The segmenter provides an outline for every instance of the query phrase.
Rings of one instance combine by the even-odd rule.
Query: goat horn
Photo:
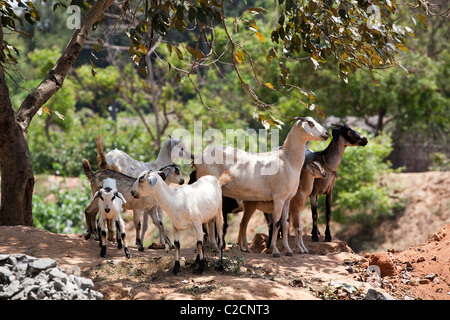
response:
[[[289,119],[289,123],[293,122],[291,121],[303,120],[301,121],[305,121],[307,120],[303,117],[296,117],[292,118],[290,121]]]

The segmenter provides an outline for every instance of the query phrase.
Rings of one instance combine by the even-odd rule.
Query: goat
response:
[[[99,135],[95,141],[97,149],[97,161],[100,169],[111,169],[132,177],[137,178],[144,170],[158,170],[173,163],[172,158],[178,158],[191,159],[193,155],[180,139],[171,138],[169,134],[169,140],[165,141],[159,152],[157,159],[151,162],[144,162],[136,160],[123,151],[115,149],[109,152],[105,156],[104,151],[104,145],[103,136]],[[140,251],[144,251],[143,242],[148,226],[148,217],[150,216],[154,224],[160,229],[159,223],[163,218],[163,213],[161,207],[157,206],[145,211],[141,231],[140,214],[134,216],[134,221],[139,240],[137,243]],[[164,234],[160,232],[160,243],[164,243],[165,239]]]
[[[213,175],[218,177],[228,170],[234,179],[221,189],[225,196],[246,201],[273,201],[274,233],[278,230],[281,221],[284,228],[283,232],[287,231],[287,221],[289,201],[297,192],[299,180],[300,171],[303,165],[306,142],[312,140],[327,140],[329,136],[328,132],[311,117],[302,118],[296,116],[295,122],[280,150],[254,154],[226,146],[208,146],[201,155],[194,157],[193,163],[197,172],[197,178],[207,175]],[[286,255],[294,255],[288,244],[287,235],[283,240],[283,245],[286,250]],[[273,257],[279,257],[280,253],[276,246],[276,242],[272,241]],[[210,163],[212,154],[218,162]]]
[[[133,210],[133,216],[136,226],[136,220],[139,221],[140,213],[149,210],[157,205],[156,201],[151,196],[138,199],[132,198],[130,191],[136,179],[128,176],[116,171],[107,169],[100,170],[94,173],[92,172],[88,159],[83,159],[83,168],[88,180],[90,181],[93,194],[103,187],[103,181],[108,178],[112,178],[116,180],[117,186],[117,190],[125,197],[126,203],[122,204],[124,209]],[[84,238],[88,240],[92,233],[94,233],[95,217],[99,209],[98,202],[95,198],[85,210],[85,216],[88,231]],[[180,172],[178,167],[174,165],[170,165],[157,172],[165,179],[166,183],[174,183],[183,184],[184,180]],[[173,246],[165,232],[162,221],[157,217],[151,217],[159,223],[156,224],[161,234],[163,234],[165,243],[171,248],[173,248]],[[136,235],[136,243],[140,251],[144,250],[139,236],[139,232],[137,230]]]
[[[298,190],[295,196],[291,199],[289,209],[289,215],[290,223],[292,223],[295,233],[295,248],[297,253],[309,253],[303,242],[302,235],[302,229],[300,217],[301,217],[301,213],[312,190],[315,179],[322,179],[327,177],[328,175],[325,169],[316,161],[304,164],[301,172]],[[269,231],[268,246],[269,248],[273,236],[272,227],[272,219],[269,211],[264,211]],[[240,241],[240,245],[248,243],[246,237]],[[248,222],[249,218],[244,216],[241,222],[241,228],[244,221]],[[242,232],[245,237],[246,231],[246,223]],[[256,204],[256,209],[266,209],[268,208],[262,208]],[[239,234],[241,236],[241,230]],[[248,251],[248,244],[247,249]]]
[[[175,264],[172,271],[177,276],[180,272],[180,252],[179,231],[194,227],[197,237],[197,259],[199,262],[198,273],[203,274],[206,270],[206,262],[203,250],[203,239],[204,233],[201,224],[208,223],[215,218],[216,225],[219,236],[219,252],[220,266],[222,266],[222,257],[224,245],[223,233],[222,202],[222,198],[221,185],[229,181],[221,177],[219,180],[213,176],[204,176],[194,183],[190,185],[183,185],[176,189],[171,188],[164,183],[159,175],[153,172],[148,172],[142,174],[135,182],[131,190],[131,194],[136,198],[152,195],[168,215],[172,221],[175,247]]]
[[[317,152],[307,151],[305,161],[307,162],[318,161],[327,172],[328,176],[323,179],[315,179],[312,191],[310,195],[310,201],[312,213],[313,224],[312,233],[311,231],[313,241],[319,241],[319,231],[317,225],[317,219],[318,215],[317,210],[317,199],[320,194],[326,194],[326,221],[325,242],[331,242],[332,238],[330,230],[331,213],[332,193],[339,166],[343,157],[344,152],[347,146],[366,146],[369,140],[356,131],[345,125],[337,124],[333,124],[332,135],[333,137],[330,143],[325,150]]]
[[[121,216],[122,206],[126,201],[121,193],[117,189],[115,179],[108,178],[103,181],[103,187],[94,194],[93,200],[99,197],[98,204],[99,208],[98,231],[100,235],[100,243],[101,249],[100,254],[101,258],[106,256],[106,234],[107,220],[111,220],[115,225],[117,232],[117,237],[118,249],[122,249],[122,242],[123,240],[124,252],[127,258],[130,258],[130,252],[127,243],[125,229],[125,224]]]
[[[174,160],[179,158],[191,160],[193,156],[190,150],[185,145],[181,139],[171,138],[163,143],[157,158],[155,161],[147,162],[140,161],[133,158],[123,151],[116,149],[109,151],[105,156],[104,149],[103,136],[98,136],[95,141],[97,146],[97,161],[100,169],[111,169],[122,173],[129,176],[137,178],[142,172],[150,169],[155,170],[173,164]]]

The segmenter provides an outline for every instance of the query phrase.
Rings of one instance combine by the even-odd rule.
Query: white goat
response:
[[[128,176],[136,178],[144,171],[148,170],[152,170],[156,171],[173,164],[173,160],[180,159],[192,159],[192,153],[185,145],[182,140],[169,136],[169,140],[165,141],[161,148],[156,160],[148,162],[139,161],[133,158],[123,151],[116,149],[109,151],[105,156],[104,151],[104,145],[103,136],[99,135],[95,140],[97,148],[97,161],[100,169],[111,169],[122,173]],[[139,251],[145,250],[142,244],[148,227],[148,217],[150,216],[154,224],[161,230],[160,224],[162,223],[163,215],[163,211],[158,205],[145,212],[141,230],[141,211],[133,218],[136,230],[139,234],[138,239],[143,241],[138,243]],[[165,236],[163,232],[160,232],[160,243],[165,243]]]
[[[97,191],[94,196],[93,199],[99,198],[98,204],[99,208],[98,229],[100,236],[100,244],[101,248],[100,257],[106,257],[106,239],[107,219],[113,222],[117,231],[117,237],[118,249],[122,249],[122,242],[123,240],[124,251],[127,258],[130,258],[130,252],[128,248],[125,231],[125,224],[121,216],[122,206],[126,201],[122,194],[117,190],[116,181],[115,179],[108,178],[103,181],[103,188]]]
[[[216,227],[219,237],[219,252],[220,266],[222,266],[222,252],[224,244],[223,235],[222,200],[221,184],[224,184],[223,179],[218,180],[215,176],[204,176],[194,183],[190,185],[184,185],[174,189],[165,184],[159,175],[153,171],[149,173],[143,173],[135,182],[131,190],[131,194],[136,198],[152,195],[169,216],[173,224],[173,228],[175,251],[175,264],[172,271],[177,276],[180,271],[180,252],[179,231],[194,227],[197,238],[197,259],[199,262],[198,272],[203,274],[206,270],[206,263],[203,250],[203,239],[204,233],[201,224],[208,223],[215,218]]]
[[[96,140],[97,150],[98,152],[97,159],[100,169],[111,169],[122,173],[129,176],[137,178],[143,171],[150,170],[158,170],[169,165],[173,164],[176,159],[180,159],[192,160],[192,153],[185,145],[182,140],[170,137],[170,139],[164,142],[156,160],[148,162],[139,161],[133,158],[123,151],[116,149],[109,151],[105,156],[103,149],[104,148],[103,141],[103,137],[99,136]]]
[[[194,156],[194,163],[197,173],[197,178],[207,175],[219,176],[228,170],[234,180],[222,187],[222,191],[225,196],[246,201],[273,201],[273,230],[276,235],[281,220],[283,228],[283,245],[286,250],[286,255],[294,255],[289,247],[287,234],[288,228],[288,217],[289,201],[297,193],[300,173],[305,157],[305,146],[307,141],[316,140],[327,140],[329,136],[328,132],[311,117],[302,118],[298,117],[291,120],[296,120],[280,150],[254,154],[226,146],[217,146],[207,147],[201,156]],[[273,256],[279,257],[280,253],[276,246],[276,237],[272,238]],[[215,161],[211,162],[212,154]]]

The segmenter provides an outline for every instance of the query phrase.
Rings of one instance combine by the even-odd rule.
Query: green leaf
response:
[[[425,15],[420,13],[417,16],[417,17],[421,22],[423,26],[427,29],[428,27],[427,19]]]
[[[95,65],[92,60],[90,60],[91,68],[91,73],[94,78],[97,73],[96,68],[95,70]]]

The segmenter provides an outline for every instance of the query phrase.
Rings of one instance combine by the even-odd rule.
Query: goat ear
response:
[[[157,178],[154,176],[151,176],[149,179],[149,183],[152,188],[156,183],[157,181]]]
[[[124,204],[125,204],[127,203],[124,197],[121,193],[117,191],[116,194],[117,197],[121,199]]]
[[[98,197],[100,196],[101,198],[101,190],[98,190],[94,195],[91,201],[92,201]]]
[[[167,168],[162,169],[164,170],[157,171],[157,172],[164,181],[166,180],[168,174],[168,170],[171,170]]]
[[[293,122],[294,121],[300,120],[304,121],[307,120],[303,117],[296,117],[292,118],[290,121],[289,119],[289,123]]]
[[[160,173],[160,175],[164,181],[165,181],[168,176],[169,176],[171,168],[170,170],[170,167],[167,167],[163,169],[164,178]]]
[[[307,168],[311,173],[312,174],[316,176],[321,174],[321,168],[320,164],[315,161],[313,161],[307,165]]]

